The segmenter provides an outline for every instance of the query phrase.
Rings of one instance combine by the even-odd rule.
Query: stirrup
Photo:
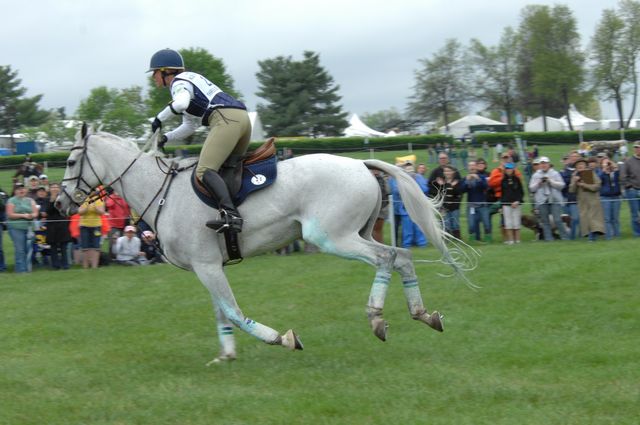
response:
[[[220,219],[211,220],[206,223],[206,226],[214,230],[218,233],[224,232],[228,230],[235,232],[241,232],[242,230],[243,219],[239,216],[236,215],[223,209],[220,209]]]

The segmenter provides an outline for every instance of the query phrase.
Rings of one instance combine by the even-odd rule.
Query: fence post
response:
[[[408,149],[409,153],[412,153],[412,143],[408,143]]]
[[[375,149],[371,148],[369,149],[370,155],[370,159],[375,159],[374,150]]]

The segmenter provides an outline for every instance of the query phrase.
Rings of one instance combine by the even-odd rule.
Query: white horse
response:
[[[442,261],[451,265],[459,275],[463,277],[463,265],[454,259],[445,242],[455,240],[442,229],[442,222],[435,204],[425,196],[413,178],[397,167],[378,160],[357,160],[325,154],[314,154],[278,162],[278,180],[271,186],[251,195],[239,208],[244,220],[244,227],[238,239],[244,257],[275,250],[299,238],[317,246],[323,252],[350,259],[361,260],[376,267],[376,272],[367,305],[367,315],[375,335],[382,340],[386,340],[387,324],[381,316],[392,270],[400,273],[410,316],[439,331],[443,331],[441,315],[435,311],[429,314],[423,304],[410,250],[378,244],[370,235],[381,205],[381,193],[378,183],[369,169],[381,170],[397,180],[404,204],[412,219],[426,234],[430,243],[442,253]],[[201,202],[193,191],[189,180],[191,172],[168,173],[168,165],[154,149],[146,154],[132,142],[107,133],[89,134],[84,127],[68,158],[61,196],[57,200],[58,209],[68,214],[89,196],[95,196],[94,189],[100,185],[110,186],[130,204],[157,233],[164,255],[174,265],[195,272],[212,296],[220,344],[220,354],[214,361],[236,359],[233,325],[268,344],[281,345],[291,349],[303,349],[302,343],[292,329],[282,334],[267,326],[244,316],[236,301],[224,271],[223,262],[228,258],[223,237],[204,225],[218,212]],[[182,160],[178,163],[185,166],[189,160]]]

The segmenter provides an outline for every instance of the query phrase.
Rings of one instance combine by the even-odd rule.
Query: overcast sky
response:
[[[30,1],[0,0],[4,16],[0,25],[0,65],[9,65],[18,72],[29,95],[43,94],[42,106],[46,108],[65,107],[68,114],[73,113],[81,100],[95,87],[125,88],[135,85],[147,87],[145,72],[152,54],[162,48],[202,47],[223,60],[250,110],[254,110],[260,99],[256,97],[258,61],[282,55],[300,60],[305,49],[320,53],[321,63],[339,85],[344,110],[359,114],[393,108],[404,110],[414,82],[414,72],[419,66],[419,59],[428,58],[443,46],[447,38],[456,38],[467,46],[469,39],[476,38],[486,45],[496,45],[504,27],[519,25],[521,9],[528,4],[566,4],[573,10],[585,47],[590,40],[603,9],[617,7],[617,0],[522,1],[516,0],[476,1],[466,0],[397,0],[393,1],[331,0],[316,1],[292,0],[197,0],[168,1],[162,0],[80,0]],[[613,109],[605,105],[603,118],[613,118]]]

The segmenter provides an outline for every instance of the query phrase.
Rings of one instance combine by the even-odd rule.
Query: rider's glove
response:
[[[168,139],[166,135],[162,135],[160,138],[160,140],[158,142],[158,146],[160,149],[164,149],[165,144],[167,143]]]
[[[162,128],[162,122],[156,117],[152,123],[151,126],[152,134],[156,132],[157,130]]]

